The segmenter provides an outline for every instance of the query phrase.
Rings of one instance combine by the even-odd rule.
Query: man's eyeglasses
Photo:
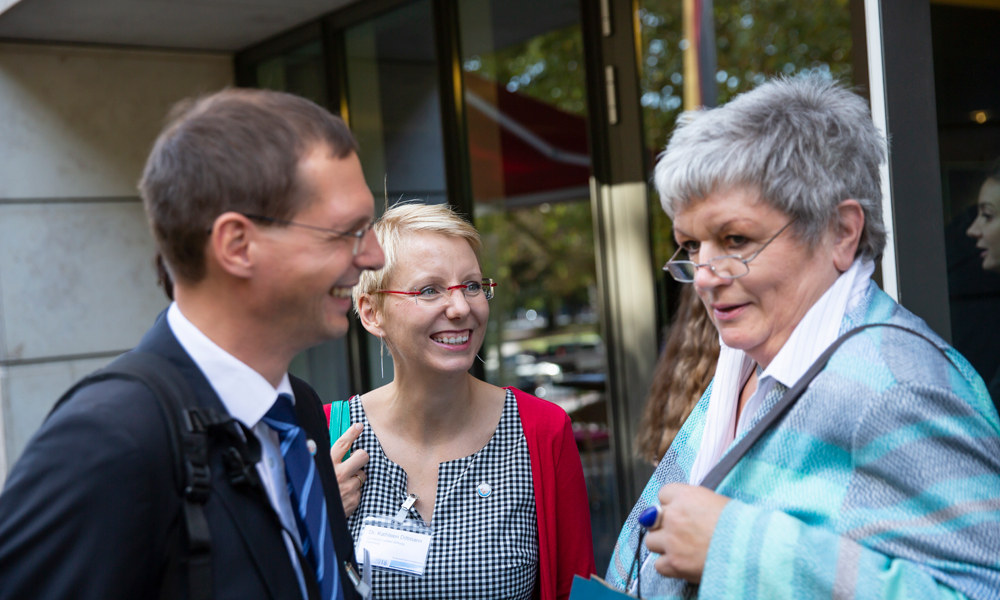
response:
[[[792,221],[790,221],[751,255],[744,259],[740,254],[735,254],[716,257],[705,263],[696,263],[692,261],[678,260],[673,260],[684,248],[679,248],[663,268],[677,281],[687,283],[694,282],[698,267],[707,267],[717,276],[727,279],[734,279],[742,277],[749,273],[749,263],[753,260],[773,241],[786,229],[791,225]]]
[[[353,243],[352,254],[355,256],[363,250],[365,236],[374,226],[374,222],[368,224],[353,232],[343,232],[326,228],[258,215],[250,214],[244,214],[244,216],[252,220],[289,226],[294,226],[313,230],[339,237],[344,237],[353,238]]]
[[[494,289],[497,284],[491,279],[484,279],[480,282],[472,281],[457,285],[447,287],[436,285],[429,285],[415,291],[378,290],[374,293],[382,293],[411,296],[419,305],[437,306],[442,304],[451,297],[451,293],[455,290],[461,290],[466,300],[491,300],[494,296]]]

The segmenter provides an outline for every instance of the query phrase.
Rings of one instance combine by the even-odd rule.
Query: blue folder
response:
[[[612,588],[600,578],[595,576],[588,580],[577,575],[574,578],[569,600],[609,600],[632,599],[634,597],[616,589]]]

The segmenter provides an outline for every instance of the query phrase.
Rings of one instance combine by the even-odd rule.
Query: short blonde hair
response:
[[[448,205],[430,205],[416,202],[407,201],[395,205],[384,213],[372,227],[385,256],[384,267],[376,271],[363,271],[358,284],[353,288],[353,300],[355,311],[359,312],[359,299],[363,296],[369,296],[377,311],[382,311],[384,304],[384,296],[373,292],[385,288],[401,255],[404,238],[409,235],[420,233],[429,233],[468,241],[479,263],[482,246],[481,238],[477,230]]]

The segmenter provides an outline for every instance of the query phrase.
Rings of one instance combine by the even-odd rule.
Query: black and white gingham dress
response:
[[[433,522],[433,535],[423,578],[377,569],[373,573],[374,598],[378,600],[399,599],[526,599],[531,597],[537,577],[539,557],[535,502],[529,454],[514,395],[508,389],[499,425],[487,445],[473,455],[440,464]],[[354,539],[358,541],[364,516],[394,516],[407,496],[407,477],[403,469],[387,458],[369,425],[359,398],[355,396],[350,401],[351,423],[363,422],[366,428],[352,448],[364,448],[371,458],[366,469],[367,478],[358,508],[348,520]],[[481,483],[488,483],[492,491],[485,499],[476,492]],[[410,518],[421,518],[415,509],[410,509]]]

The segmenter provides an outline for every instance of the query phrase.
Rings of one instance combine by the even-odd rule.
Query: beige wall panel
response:
[[[125,202],[46,204],[0,204],[0,304],[3,321],[3,343],[0,347],[0,361],[19,361],[123,350],[133,347],[167,303],[167,299],[157,286],[153,260],[155,249],[140,202]]]
[[[170,107],[185,96],[217,90],[232,84],[233,69],[230,55],[195,54],[32,45],[0,44],[0,199],[96,196],[133,196],[146,157]]]
[[[106,365],[113,357],[92,359],[18,366],[0,370],[0,386],[6,419],[6,454],[12,467],[28,442],[40,426],[56,401],[71,385],[84,376]],[[4,473],[0,469],[0,482]]]
[[[0,424],[0,481],[15,456],[27,441],[63,388],[107,359],[88,360],[95,356],[132,348],[168,302],[156,285],[152,261],[154,247],[135,188],[146,158],[171,106],[181,99],[233,85],[232,55],[31,44],[0,43]]]

